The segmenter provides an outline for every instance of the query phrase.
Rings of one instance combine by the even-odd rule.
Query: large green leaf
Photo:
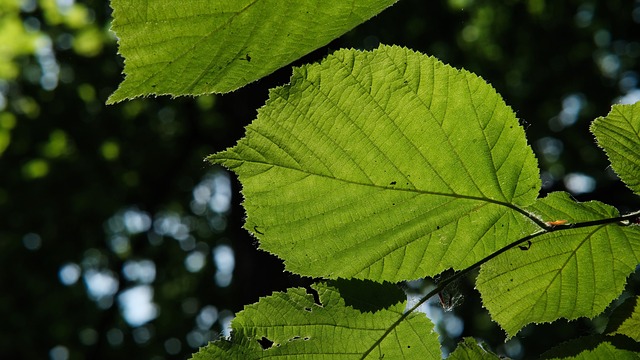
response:
[[[631,188],[636,194],[640,194],[640,101],[632,105],[614,105],[608,116],[598,118],[591,124],[591,131],[595,135],[599,145],[604,149],[609,158],[612,167],[629,188]]]
[[[464,268],[510,242],[532,232],[537,228],[519,209],[535,201],[540,185],[537,163],[513,112],[491,86],[474,74],[448,66],[431,57],[398,47],[383,46],[371,52],[340,50],[319,64],[294,69],[291,84],[271,91],[269,99],[236,147],[208,157],[213,163],[222,164],[236,172],[242,184],[247,215],[246,228],[258,237],[262,248],[284,259],[287,270],[305,275],[328,278],[351,277],[375,280],[400,281],[434,275],[448,268]]]
[[[482,296],[484,306],[488,309],[493,319],[498,322],[511,337],[528,323],[550,322],[560,318],[575,319],[579,317],[593,317],[599,314],[622,292],[628,275],[633,272],[640,261],[640,227],[612,223],[551,232],[534,239],[529,246],[512,249],[483,265],[477,280],[476,285]],[[569,224],[616,217],[619,213],[613,208],[599,202],[576,203],[567,193],[552,193],[529,208],[549,221],[566,220]]]
[[[262,77],[312,51],[326,44],[393,4],[398,0],[359,0],[353,1],[331,0],[296,1],[268,0],[243,0],[187,1],[177,2],[169,0],[142,1],[112,0],[111,5],[114,10],[113,30],[119,39],[119,51],[125,59],[125,79],[116,92],[109,98],[108,104],[144,95],[198,95],[208,93],[223,93],[232,91]]]
[[[363,358],[378,359],[442,359],[437,334],[433,330],[433,325],[423,313],[413,313],[397,324],[406,307],[406,296],[397,286],[390,284],[339,282],[331,285],[323,284],[312,285],[318,292],[319,304],[314,302],[314,297],[301,288],[290,289],[285,293],[276,293],[246,307],[232,322],[232,332],[230,338],[216,341],[201,349],[192,359],[196,360],[221,359],[260,359],[270,357],[304,359],[359,359]],[[366,294],[352,289],[367,289]]]

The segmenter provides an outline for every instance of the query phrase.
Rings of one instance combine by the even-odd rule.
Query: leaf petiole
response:
[[[385,332],[360,358],[365,359],[400,323],[429,299],[434,296],[442,293],[446,287],[492,259],[500,255],[513,248],[520,246],[525,243],[530,243],[532,239],[545,234],[558,231],[601,225],[616,223],[622,226],[626,226],[640,222],[640,211],[636,211],[622,216],[611,218],[588,221],[576,223],[564,223],[556,225],[551,225],[544,222],[540,221],[544,225],[542,229],[507,245],[468,267],[455,273],[449,277],[439,282],[437,286],[401,315]]]

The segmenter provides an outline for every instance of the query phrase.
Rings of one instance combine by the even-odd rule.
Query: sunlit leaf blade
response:
[[[476,285],[481,294],[484,306],[488,309],[493,319],[499,323],[509,336],[513,336],[524,326],[530,323],[550,322],[560,318],[575,319],[579,317],[593,317],[600,313],[622,292],[628,275],[633,272],[640,260],[640,227],[624,225],[610,224],[555,231],[533,239],[530,245],[512,249],[483,265],[477,280]],[[564,220],[572,224],[588,221],[616,217],[619,213],[613,208],[599,202],[578,203],[572,200],[567,193],[552,193],[529,208],[547,221]]]
[[[627,336],[640,343],[640,297],[635,297],[627,300],[624,304],[619,307],[621,311],[619,320],[621,321],[617,324],[616,324],[614,329],[610,330],[615,334],[619,334]],[[615,320],[618,320],[617,316],[618,309],[615,310],[611,317],[610,323]]]
[[[365,284],[364,288],[373,286],[377,291],[376,297],[372,298],[352,292],[347,297],[338,289],[351,287],[345,282],[343,287],[324,284],[312,285],[318,292],[320,304],[316,304],[312,295],[300,288],[290,289],[285,293],[275,293],[271,296],[261,299],[258,303],[248,306],[233,319],[231,338],[212,342],[193,356],[193,360],[226,359],[254,359],[275,358],[318,359],[361,359],[365,354],[367,359],[442,359],[437,334],[433,330],[433,325],[423,313],[412,313],[398,325],[393,327],[405,310],[406,303],[404,293],[392,284]],[[369,304],[363,309],[360,305],[377,301],[378,297],[394,300],[385,307],[371,311]],[[384,334],[390,327],[394,329],[388,334]]]
[[[517,209],[535,201],[540,185],[537,163],[514,114],[492,87],[476,75],[447,66],[435,59],[403,48],[383,46],[371,52],[341,50],[318,64],[295,69],[290,85],[273,90],[268,101],[236,146],[209,158],[213,163],[222,164],[236,172],[243,186],[247,216],[246,228],[258,237],[262,248],[284,259],[287,270],[300,274],[328,278],[351,277],[375,280],[400,281],[434,275],[448,268],[464,268],[509,242],[533,231],[536,227]]]
[[[605,151],[611,163],[612,167],[628,187],[632,189],[636,194],[640,194],[640,101],[632,105],[614,105],[608,116],[598,118],[591,124],[591,131],[596,137],[598,143]]]
[[[223,93],[232,91],[262,77],[312,51],[328,43],[393,4],[398,0],[362,0],[350,1],[334,0],[292,1],[270,0],[244,0],[184,1],[156,0],[151,2],[112,0],[114,22],[112,28],[119,40],[119,51],[125,60],[125,79],[115,93],[109,98],[108,103],[115,103],[123,100],[145,95],[198,95],[208,93]]]
[[[474,338],[464,338],[457,346],[453,353],[451,353],[449,357],[446,358],[449,360],[487,360],[500,359],[497,355],[486,350],[479,345]]]

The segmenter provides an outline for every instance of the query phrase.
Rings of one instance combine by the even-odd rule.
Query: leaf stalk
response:
[[[640,223],[640,211],[638,211],[621,216],[611,218],[559,225],[550,225],[529,214],[518,208],[518,211],[524,214],[542,227],[542,229],[529,235],[515,241],[507,245],[475,263],[466,268],[455,273],[449,277],[443,280],[431,291],[425,295],[415,304],[404,312],[366,352],[362,355],[360,359],[364,359],[405,319],[429,299],[434,296],[443,291],[447,286],[478,268],[482,265],[511,249],[542,235],[553,232],[608,224],[617,223],[622,226],[626,226]]]

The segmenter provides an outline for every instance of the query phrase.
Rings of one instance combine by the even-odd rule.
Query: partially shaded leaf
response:
[[[500,359],[497,355],[486,350],[477,343],[475,339],[471,338],[464,338],[457,346],[453,353],[451,353],[449,357],[446,358],[449,360],[485,360]]]
[[[622,292],[628,275],[633,272],[640,261],[640,229],[636,226],[624,226],[617,224],[606,224],[551,232],[534,239],[529,249],[524,252],[518,248],[508,251],[482,266],[476,285],[482,296],[483,303],[493,317],[511,337],[524,326],[530,323],[550,322],[560,318],[575,319],[579,317],[593,317],[599,314]],[[552,193],[537,202],[528,209],[540,215],[546,220],[564,219],[570,224],[619,216],[617,211],[610,206],[597,202],[576,203],[567,193]]]
[[[492,87],[476,75],[444,65],[436,59],[403,48],[383,46],[371,52],[340,50],[319,64],[295,69],[290,85],[273,90],[268,101],[236,146],[209,158],[213,163],[222,164],[236,172],[243,185],[247,215],[246,228],[258,237],[262,248],[284,259],[287,270],[305,275],[330,278],[351,277],[375,280],[400,281],[434,275],[448,268],[464,268],[519,237],[529,234],[537,228],[519,208],[535,202],[540,185],[537,163],[514,114]]]
[[[249,0],[183,1],[156,0],[152,2],[112,0],[111,4],[114,10],[113,30],[119,38],[119,51],[125,59],[125,79],[116,92],[109,98],[108,104],[144,95],[198,95],[208,93],[223,93],[232,91],[264,76],[333,40],[393,4],[398,0],[341,1],[337,0],[307,1]]]
[[[640,101],[632,105],[614,105],[609,114],[605,117],[599,117],[591,124],[591,131],[596,137],[598,143],[605,151],[611,163],[612,167],[628,187],[632,189],[636,194],[640,194]]]
[[[640,342],[640,297],[633,297],[628,299],[614,311],[610,318],[610,323],[607,327],[607,331],[615,334],[619,334],[627,336],[639,342]]]
[[[212,342],[194,355],[193,360],[223,359],[261,359],[267,357],[306,359],[328,358],[333,359],[359,359],[368,354],[369,359],[441,359],[438,336],[433,329],[433,325],[423,313],[412,313],[398,325],[394,327],[394,323],[402,316],[407,302],[403,299],[375,312],[363,311],[347,305],[338,287],[325,284],[317,284],[312,286],[318,293],[320,304],[316,304],[312,295],[300,288],[290,289],[285,293],[276,293],[248,306],[233,319],[231,338]],[[389,299],[405,298],[403,293],[396,285],[388,284],[374,286],[377,297]],[[366,294],[355,301],[358,305],[372,301]],[[340,287],[348,288],[350,284],[342,282]],[[392,331],[386,337],[385,332],[391,327]],[[352,292],[349,296],[352,300],[356,294]]]
[[[592,335],[594,336],[583,337],[572,340],[562,344],[542,354],[541,359],[626,359],[640,359],[640,344],[634,342],[627,338],[620,336],[612,336]]]

